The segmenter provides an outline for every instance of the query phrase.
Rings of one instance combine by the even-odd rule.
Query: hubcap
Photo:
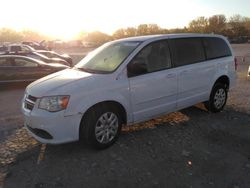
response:
[[[111,112],[107,112],[100,116],[100,117],[97,121],[95,128],[95,136],[98,142],[104,144],[105,144],[113,140],[117,133],[118,129],[118,124],[119,124],[117,115]]]
[[[221,88],[217,90],[214,97],[214,104],[217,109],[219,109],[224,105],[226,98],[226,94],[224,89]]]

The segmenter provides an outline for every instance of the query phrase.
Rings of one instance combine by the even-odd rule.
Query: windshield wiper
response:
[[[73,67],[73,69],[75,69],[86,72],[94,74],[108,74],[111,72],[107,71],[103,71],[99,70],[88,69],[81,67]]]
[[[84,68],[80,67],[73,67],[73,68],[84,72],[93,73],[98,73],[96,71]]]

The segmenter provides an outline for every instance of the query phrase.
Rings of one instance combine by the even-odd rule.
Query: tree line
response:
[[[49,40],[52,38],[48,36],[47,36],[31,30],[25,30],[19,31],[19,32],[13,29],[7,28],[1,28],[0,31],[0,43],[7,42],[13,42],[30,41],[36,41]]]
[[[156,24],[142,24],[137,27],[132,27],[122,28],[115,31],[112,35],[108,35],[104,33],[98,32],[93,32],[82,38],[80,37],[82,39],[93,41],[98,43],[102,43],[108,41],[108,40],[124,38],[128,37],[145,35],[158,34],[184,33],[209,33],[220,34],[228,37],[231,41],[236,40],[241,41],[245,40],[250,39],[250,17],[244,17],[240,15],[235,15],[227,19],[225,15],[214,15],[210,17],[199,17],[193,20],[189,23],[187,27],[181,28],[170,29],[162,28]]]
[[[193,33],[209,33],[220,34],[228,37],[231,41],[236,40],[245,40],[250,39],[250,18],[239,15],[235,15],[227,19],[226,16],[221,14],[222,15],[214,15],[210,17],[199,17],[193,20],[189,23],[187,27],[181,28],[170,29],[162,28],[156,24],[142,24],[136,27],[132,27],[122,28],[117,30],[111,35],[97,31],[95,32],[87,33],[83,32],[78,35],[75,39],[92,42],[99,44],[112,40],[117,39],[128,37],[145,35],[158,34],[184,33],[190,32]],[[2,28],[0,31],[0,42],[11,42],[30,41],[34,41],[51,40],[50,36],[46,36],[36,32],[30,30],[26,30],[18,32],[14,30],[6,28]]]
[[[158,25],[154,24],[144,24],[140,25],[136,28],[132,28],[120,29],[116,31],[113,35],[114,38],[121,38],[125,37],[141,35],[156,34],[160,34],[183,33],[189,32],[194,33],[211,33],[224,35],[230,39],[241,37],[249,37],[250,39],[250,18],[248,17],[244,17],[240,15],[235,15],[227,19],[225,15],[214,15],[208,18],[204,17],[199,17],[191,21],[188,26],[183,28],[169,29],[160,28]]]

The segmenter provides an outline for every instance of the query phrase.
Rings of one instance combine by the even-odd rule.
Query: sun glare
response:
[[[119,28],[134,27],[145,23],[150,24],[154,23],[166,28],[183,27],[188,24],[189,20],[194,19],[197,15],[212,14],[202,7],[191,2],[187,2],[183,1],[180,7],[177,2],[172,2],[168,4],[168,6],[179,8],[166,10],[165,6],[159,6],[160,4],[167,5],[165,1],[157,0],[155,4],[144,2],[142,7],[139,12],[137,8],[141,6],[141,2],[135,2],[131,0],[126,1],[126,4],[120,5],[114,0],[100,1],[95,0],[82,3],[77,1],[60,3],[60,11],[52,15],[50,11],[41,18],[39,18],[40,22],[36,25],[36,29],[47,34],[65,39],[69,39],[75,36],[82,31],[89,32],[98,30],[106,33],[111,34]],[[197,10],[195,14],[191,11],[187,11],[187,7],[191,7]],[[52,1],[49,6],[55,7],[58,6],[56,2]]]
[[[71,0],[52,1],[50,0],[36,1],[36,3],[32,0],[10,0],[1,2],[1,7],[5,7],[0,11],[0,28],[4,27],[8,27],[20,30],[23,29],[31,29],[58,38],[66,39],[71,39],[82,31],[89,32],[98,30],[110,34],[120,28],[135,27],[141,24],[157,24],[161,27],[168,28],[174,28],[187,26],[189,22],[199,16],[208,16],[219,13],[209,7],[201,0],[189,0],[191,1],[179,0],[172,1],[165,0],[143,1],[125,0],[127,1],[107,0],[106,1],[96,0],[87,1]]]

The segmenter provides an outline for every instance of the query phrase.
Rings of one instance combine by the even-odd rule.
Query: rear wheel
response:
[[[94,107],[86,113],[82,122],[80,136],[89,144],[93,147],[98,149],[102,149],[106,148],[110,146],[117,140],[121,130],[121,123],[122,125],[121,117],[116,108],[112,106],[106,105],[108,106],[102,105]]]
[[[207,109],[208,110],[215,113],[222,111],[226,103],[227,99],[227,88],[225,84],[220,83],[216,83],[213,88],[211,92],[209,101],[206,101],[204,104]]]

